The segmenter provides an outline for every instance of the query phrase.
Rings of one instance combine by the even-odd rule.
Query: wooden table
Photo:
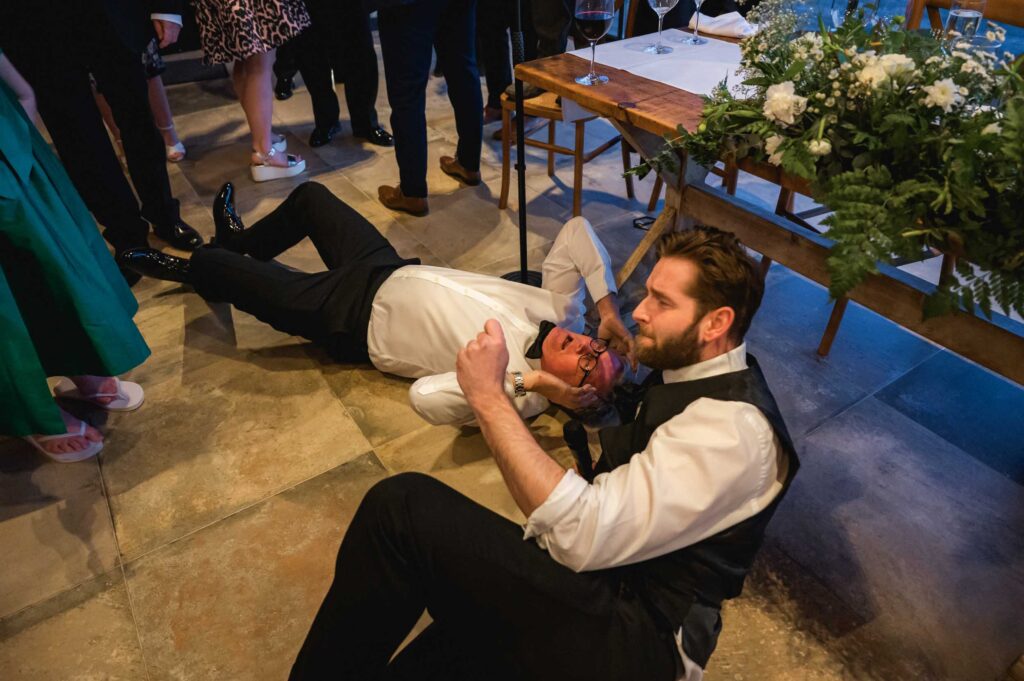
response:
[[[687,162],[681,153],[679,173],[662,172],[667,192],[664,209],[616,277],[621,285],[661,235],[676,228],[681,216],[733,232],[749,247],[826,287],[829,282],[826,260],[832,241],[821,235],[703,182],[707,171]],[[666,135],[675,136],[677,125],[693,131],[700,122],[704,102],[700,96],[608,66],[598,66],[597,71],[609,76],[609,82],[592,88],[574,83],[574,77],[587,72],[589,62],[573,55],[564,54],[519,64],[514,71],[519,79],[560,95],[610,120],[622,135],[646,159],[663,149]],[[1024,386],[1024,324],[996,315],[992,320],[962,312],[924,320],[922,312],[925,297],[934,287],[896,268],[882,265],[878,275],[871,275],[847,297],[914,332]],[[807,184],[798,178],[787,177],[777,167],[741,162],[740,168],[796,192],[807,193]]]

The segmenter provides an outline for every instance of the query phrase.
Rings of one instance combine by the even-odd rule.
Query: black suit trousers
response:
[[[170,226],[179,219],[179,207],[170,190],[163,141],[153,121],[141,58],[116,35],[104,10],[86,3],[68,20],[73,26],[50,27],[48,17],[36,15],[22,26],[22,39],[4,46],[5,52],[35,91],[39,111],[69,176],[97,221],[105,228],[104,236],[118,248],[143,244],[149,229],[147,222]],[[127,164],[141,207],[125,177],[95,103],[89,80],[90,72],[107,100],[121,133]]]
[[[395,269],[419,261],[402,259],[387,240],[362,216],[317,182],[307,182],[295,189],[283,203],[244,232],[242,245],[245,255],[212,246],[197,249],[190,261],[190,278],[196,292],[208,301],[229,303],[283,332],[303,337],[324,346],[336,360],[348,362],[367,361],[366,335],[374,294]],[[307,237],[311,239],[328,271],[310,273],[297,271],[272,260]]]
[[[476,0],[419,0],[411,4],[383,7],[378,11],[378,24],[389,101],[392,108],[391,120],[402,191],[407,196],[424,198],[427,194],[427,177],[426,88],[430,74],[431,50],[435,49],[446,83],[448,96],[454,110],[458,137],[456,157],[466,170],[477,171],[480,165],[483,103],[475,55],[476,22],[475,17]]]
[[[590,681],[669,681],[676,678],[678,656],[671,633],[661,632],[636,596],[621,588],[614,571],[575,572],[555,561],[533,541],[524,541],[522,528],[426,475],[405,472],[378,483],[365,496],[348,529],[337,556],[334,579],[292,669],[290,681],[458,680],[463,681],[564,681],[575,678]],[[434,622],[389,663],[390,658],[426,609]]]
[[[378,69],[368,12],[359,0],[305,0],[312,22],[310,27],[296,38],[292,43],[300,73],[311,97],[315,124],[318,128],[326,129],[339,120],[340,110],[332,78],[344,82],[346,98],[353,134],[366,135],[379,126],[376,108],[378,89]]]

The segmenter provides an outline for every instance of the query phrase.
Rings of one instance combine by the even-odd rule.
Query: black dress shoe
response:
[[[366,133],[354,133],[355,137],[363,139],[375,145],[389,147],[394,146],[394,140],[392,135],[379,126]]]
[[[153,230],[156,235],[170,245],[178,249],[188,251],[193,251],[204,243],[202,236],[192,227],[179,218],[176,222],[169,226],[161,226],[155,225]]]
[[[176,257],[151,248],[137,248],[122,252],[118,257],[119,264],[123,267],[142,275],[158,279],[183,283],[189,283],[190,264],[187,259]]]
[[[211,244],[240,254],[244,253],[241,236],[245,229],[242,220],[235,210],[233,203],[234,189],[232,183],[225,183],[216,196],[213,205],[213,215],[215,226],[215,236]]]
[[[330,142],[333,138],[341,129],[340,123],[336,121],[329,128],[325,129],[319,127],[315,127],[309,138],[309,146],[314,147],[318,147],[323,146]]]
[[[274,91],[276,99],[283,101],[292,97],[294,89],[294,81],[291,76],[277,78]]]

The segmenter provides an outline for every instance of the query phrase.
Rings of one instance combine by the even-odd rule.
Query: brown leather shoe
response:
[[[479,171],[470,171],[465,169],[456,158],[449,156],[442,156],[440,159],[440,166],[443,172],[452,177],[468,185],[473,186],[479,185],[481,181],[481,175]]]
[[[427,199],[422,197],[408,197],[403,194],[399,186],[395,187],[385,185],[378,187],[378,196],[381,203],[390,209],[399,211],[403,211],[415,216],[423,216],[427,214],[429,210]]]

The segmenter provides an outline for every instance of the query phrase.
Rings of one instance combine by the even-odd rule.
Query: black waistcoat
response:
[[[757,407],[769,421],[788,460],[788,468],[782,491],[769,506],[757,514],[710,537],[662,556],[616,569],[621,577],[623,587],[643,600],[657,621],[673,632],[683,627],[684,650],[693,661],[704,667],[714,649],[720,624],[718,611],[723,600],[740,595],[745,578],[761,545],[766,527],[799,466],[797,455],[776,403],[754,358],[748,355],[748,369],[702,379],[652,386],[645,391],[640,408],[631,423],[600,430],[602,455],[595,468],[598,474],[627,463],[633,455],[644,450],[654,431],[699,398],[747,402]]]

